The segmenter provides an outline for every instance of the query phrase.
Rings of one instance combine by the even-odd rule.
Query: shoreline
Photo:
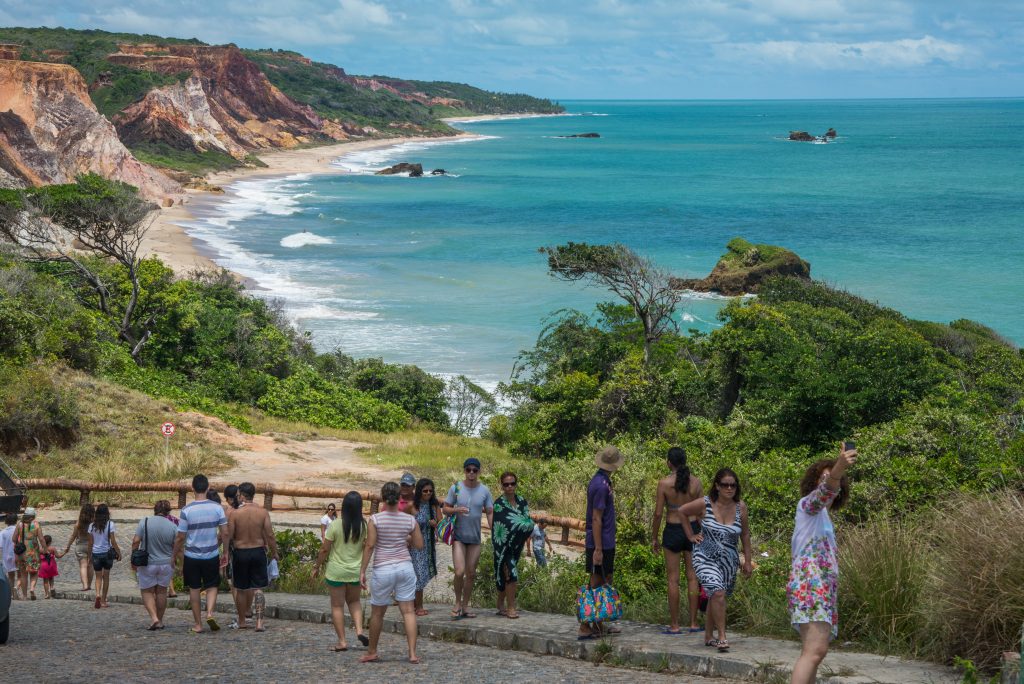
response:
[[[331,175],[352,173],[346,169],[332,163],[337,159],[353,152],[394,147],[409,143],[449,142],[484,137],[474,133],[462,132],[455,136],[435,137],[408,137],[353,141],[315,147],[289,150],[274,150],[258,156],[267,167],[253,168],[247,167],[211,173],[203,176],[208,184],[222,187],[238,181],[252,178],[285,177],[300,174]],[[215,263],[216,254],[211,250],[204,250],[200,241],[190,236],[182,224],[195,220],[190,205],[193,199],[205,200],[216,197],[218,193],[202,190],[187,190],[182,203],[159,209],[142,242],[140,252],[144,256],[156,256],[180,277],[194,270],[215,270],[222,268]],[[476,117],[472,120],[491,120],[501,115]],[[243,283],[248,280],[235,274]]]

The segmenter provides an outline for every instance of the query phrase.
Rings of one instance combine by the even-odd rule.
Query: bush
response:
[[[283,530],[275,534],[278,547],[280,576],[273,590],[291,593],[327,594],[328,590],[323,578],[313,576],[314,563],[321,549],[321,539],[315,532],[309,531]]]
[[[357,362],[348,379],[351,386],[380,400],[400,407],[413,416],[436,427],[446,428],[449,424],[449,418],[445,411],[446,406],[444,381],[425,372],[416,366],[386,364],[380,359],[365,359]]]
[[[0,449],[9,453],[14,453],[31,448],[41,451],[52,445],[67,445],[75,440],[79,427],[79,410],[74,394],[60,381],[59,370],[41,365],[26,366],[0,366]]]
[[[321,426],[352,430],[363,429],[384,432],[392,432],[407,426],[410,416],[401,408],[393,404],[381,401],[365,393],[344,386],[320,376],[309,367],[303,367],[293,375],[281,381],[272,382],[268,391],[258,402],[258,406],[271,415]]]

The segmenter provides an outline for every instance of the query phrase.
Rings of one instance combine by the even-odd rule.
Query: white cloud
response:
[[[936,62],[955,64],[963,62],[969,57],[970,51],[962,45],[938,39],[930,36],[917,39],[905,39],[889,41],[870,41],[853,43],[781,41],[767,41],[756,43],[726,43],[714,46],[715,57],[725,61],[752,65],[793,65],[819,69],[854,70],[868,70],[878,68],[896,69],[920,67]]]

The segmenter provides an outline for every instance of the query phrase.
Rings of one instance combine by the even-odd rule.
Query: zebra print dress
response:
[[[722,524],[716,520],[710,499],[707,495],[704,499],[705,505],[705,515],[702,521],[703,529],[703,541],[694,549],[693,556],[694,568],[700,584],[710,596],[719,591],[724,591],[728,597],[732,594],[740,561],[738,547],[738,543],[742,528],[740,505],[736,505],[735,518],[731,524]]]

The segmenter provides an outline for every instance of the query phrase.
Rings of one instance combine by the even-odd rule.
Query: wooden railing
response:
[[[127,493],[132,492],[156,492],[176,494],[176,508],[185,507],[191,488],[190,482],[128,482],[105,483],[56,478],[52,479],[25,479],[24,484],[28,490],[48,490],[79,491],[79,505],[90,502],[93,492]],[[307,487],[266,483],[255,483],[257,494],[262,496],[262,506],[268,510],[274,510],[275,496],[308,498],[341,501],[350,490],[322,487]],[[556,538],[553,534],[550,541],[563,545],[582,547],[583,543],[570,533],[585,531],[585,522],[577,519],[532,513],[531,518],[536,522],[543,522],[561,531]],[[359,494],[365,502],[369,502],[370,513],[379,512],[381,498],[379,493],[363,491]],[[211,482],[209,486],[221,493],[229,483]],[[291,507],[280,508],[276,510],[297,510]]]

